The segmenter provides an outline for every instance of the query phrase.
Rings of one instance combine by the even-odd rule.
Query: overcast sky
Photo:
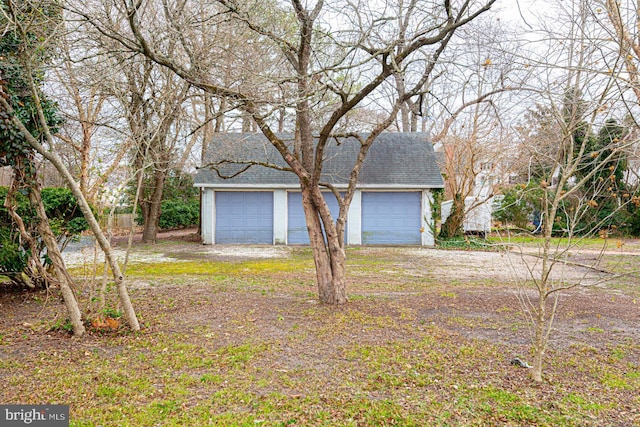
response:
[[[498,0],[493,7],[498,13],[502,17],[509,20],[523,24],[523,17],[525,21],[530,20],[533,18],[535,12],[540,10],[544,6],[545,0]]]

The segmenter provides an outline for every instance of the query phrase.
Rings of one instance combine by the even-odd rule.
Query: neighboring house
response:
[[[202,189],[202,239],[204,244],[309,244],[298,178],[294,173],[249,163],[272,164],[283,168],[285,162],[262,134],[227,133],[218,135],[210,143],[201,168],[196,173],[194,185]],[[380,135],[371,147],[360,174],[356,192],[349,210],[345,238],[348,245],[381,244],[434,245],[434,238],[431,231],[431,189],[444,187],[432,145],[425,133],[385,133]],[[341,139],[339,146],[333,139],[326,148],[322,180],[345,190],[360,144],[355,137]],[[335,219],[338,213],[338,204],[332,193],[327,192],[326,197]],[[283,139],[292,140],[292,135],[278,135]]]

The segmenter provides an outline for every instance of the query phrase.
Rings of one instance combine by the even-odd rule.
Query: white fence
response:
[[[127,229],[132,227],[133,223],[133,214],[117,214],[112,217],[108,217],[110,222],[109,226],[113,228]]]

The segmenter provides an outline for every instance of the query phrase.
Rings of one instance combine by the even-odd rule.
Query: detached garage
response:
[[[280,244],[303,245],[309,243],[298,180],[293,173],[262,165],[269,164],[281,167],[285,164],[276,151],[262,134],[236,134],[220,134],[210,144],[203,163],[209,167],[199,169],[194,181],[202,192],[202,238],[204,244]],[[434,245],[434,240],[431,231],[431,189],[443,187],[443,180],[435,160],[433,148],[426,135],[421,133],[387,133],[379,136],[371,148],[363,166],[348,216],[345,238],[348,245]],[[359,147],[359,141],[352,137],[325,147],[326,159],[322,179],[339,188],[346,188],[346,183]],[[333,216],[337,216],[339,209],[337,199],[328,191],[325,196]],[[278,135],[284,140],[292,139],[293,135]]]

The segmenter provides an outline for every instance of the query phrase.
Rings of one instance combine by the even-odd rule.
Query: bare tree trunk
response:
[[[409,106],[407,102],[403,102],[400,108],[401,125],[400,132],[410,132],[410,111]],[[404,75],[400,73],[396,73],[394,76],[396,83],[396,89],[399,95],[399,96],[403,96],[406,92],[405,84],[404,79]]]
[[[72,286],[72,280],[66,269],[62,256],[58,248],[54,234],[51,230],[42,200],[40,196],[40,190],[39,185],[34,185],[29,192],[29,197],[32,207],[36,210],[39,220],[37,225],[39,233],[43,240],[47,248],[47,255],[51,260],[56,276],[56,281],[59,285],[66,309],[69,316],[73,331],[74,336],[80,337],[84,334],[85,330],[82,320],[82,316]]]
[[[227,107],[227,98],[223,97],[219,99],[220,104],[218,114],[216,115],[215,122],[215,126],[213,132],[218,133],[224,130],[224,114],[223,114]],[[203,147],[203,155],[204,155],[206,147]],[[211,103],[211,108],[213,108],[212,105]],[[209,142],[207,140],[207,145]]]
[[[552,224],[547,223],[545,226],[545,233],[543,246],[542,263],[542,271],[540,279],[537,283],[538,297],[537,307],[535,313],[533,345],[534,353],[534,357],[531,375],[533,380],[537,382],[542,382],[543,361],[546,348],[545,330],[549,327],[547,317],[547,304],[548,280],[550,272],[550,245]]]
[[[72,281],[66,269],[55,238],[50,226],[40,194],[40,185],[36,182],[30,183],[28,192],[30,205],[36,212],[38,218],[37,229],[47,248],[47,254],[51,260],[56,275],[55,279],[49,274],[40,260],[40,251],[34,239],[27,230],[22,219],[15,210],[14,201],[14,196],[19,186],[19,181],[24,182],[21,174],[16,170],[5,200],[5,206],[19,230],[21,236],[27,243],[31,251],[28,263],[28,267],[31,277],[23,272],[17,274],[15,279],[31,288],[35,288],[33,278],[37,282],[41,281],[45,287],[48,282],[55,282],[59,284],[64,303],[72,325],[74,336],[81,337],[85,331],[80,310],[72,286]]]
[[[277,128],[279,133],[285,132],[284,131],[284,127],[286,115],[286,111],[284,107],[279,109],[278,122],[278,126]]]
[[[540,383],[542,380],[543,362],[546,346],[544,330],[547,324],[546,319],[546,299],[545,295],[547,286],[543,281],[538,284],[538,300],[537,309],[535,314],[533,344],[534,357],[531,375],[533,380]],[[547,266],[548,258],[548,254],[543,256],[543,272]],[[547,252],[549,248],[545,247],[544,251]]]
[[[549,189],[545,188],[543,203],[547,220],[544,224],[543,229],[543,251],[541,255],[542,263],[540,277],[536,281],[538,297],[537,307],[534,307],[534,334],[533,341],[534,359],[531,374],[533,380],[537,382],[542,382],[543,362],[548,342],[548,338],[552,327],[557,307],[557,295],[558,288],[554,288],[551,277],[551,273],[554,261],[554,257],[552,253],[551,242],[553,227],[562,196],[557,193],[553,194],[553,199],[549,201]],[[555,303],[548,307],[548,300],[552,293],[555,299]]]
[[[243,114],[242,117],[242,131],[243,133],[247,133],[251,131],[251,119],[249,115],[245,114]]]
[[[14,197],[18,187],[18,183],[14,177],[8,190],[4,205],[12,219],[18,228],[21,237],[27,244],[31,252],[31,256],[27,260],[27,265],[23,272],[19,272],[9,275],[10,279],[17,285],[23,285],[33,289],[37,287],[46,288],[46,272],[39,260],[33,259],[39,252],[35,239],[29,234],[22,219],[16,211]]]
[[[141,202],[141,207],[143,207],[144,217],[144,225],[142,237],[142,243],[156,243],[158,230],[159,218],[161,214],[161,206],[166,173],[166,169],[157,169],[154,174],[154,183],[152,196],[150,201]]]
[[[320,301],[327,304],[341,304],[348,301],[346,289],[346,254],[337,234],[327,232],[327,241],[326,245],[322,230],[321,220],[310,194],[312,190],[303,188],[302,195],[304,211],[316,268],[319,297]],[[331,228],[328,224],[325,229]]]
[[[207,92],[204,92],[204,114],[205,123],[203,129],[203,136],[202,141],[200,161],[202,162],[204,158],[209,144],[213,135],[214,128],[212,113],[213,106],[212,101],[211,94]],[[221,109],[220,113],[216,119],[216,128],[219,126],[218,121],[218,117],[221,117],[222,109]]]
[[[98,243],[108,259],[123,308],[125,317],[131,329],[135,331],[140,330],[140,326],[128,293],[121,271],[114,253],[109,242],[104,235],[91,209],[77,183],[56,152],[46,150],[39,141],[34,138],[24,125],[17,117],[13,116],[13,122],[25,137],[28,143],[41,155],[51,162],[64,179],[76,198],[79,206],[90,228],[94,234]],[[0,97],[0,101],[5,109],[12,112],[12,108],[5,100]]]
[[[417,132],[418,130],[418,114],[412,111],[411,118],[411,132]]]

